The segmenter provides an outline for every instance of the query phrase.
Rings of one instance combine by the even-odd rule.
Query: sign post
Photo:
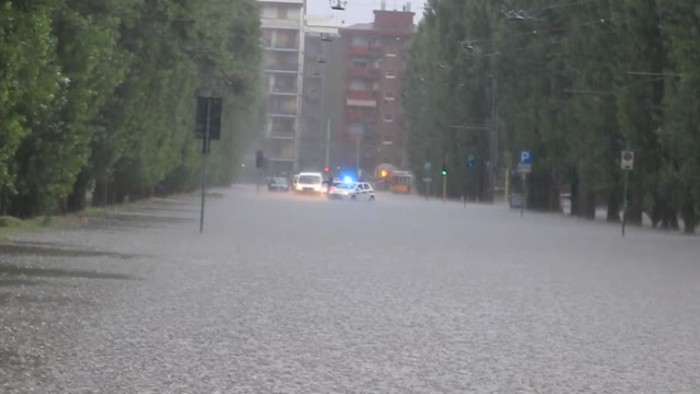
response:
[[[634,164],[634,152],[628,149],[621,152],[621,168],[623,171],[623,208],[621,228],[621,236],[624,237],[625,236],[627,216],[628,194],[629,172],[633,170]]]
[[[199,232],[203,234],[206,193],[208,158],[210,151],[210,144],[211,140],[219,140],[220,138],[222,99],[213,97],[197,97],[196,117],[195,134],[196,138],[203,140],[202,150],[203,156],[203,167],[201,187],[201,199],[200,222]]]
[[[476,163],[476,158],[473,154],[469,154],[466,160],[465,165],[466,172],[465,175],[463,191],[463,208],[467,209],[466,208],[469,188],[468,187],[469,183],[470,185],[471,174],[475,167]]]
[[[423,181],[426,185],[426,200],[429,200],[432,179],[430,176],[432,165],[431,163],[426,161],[424,164],[424,175]]]
[[[522,184],[522,200],[520,206],[520,213],[521,219],[524,215],[524,211],[527,200],[527,189],[526,178],[528,173],[531,173],[532,169],[533,156],[531,151],[520,151],[519,155],[518,166],[517,171],[521,174]]]
[[[446,199],[447,191],[447,175],[448,173],[447,168],[445,164],[443,164],[441,172],[442,178],[442,202],[444,203]]]
[[[261,172],[264,167],[264,155],[262,150],[257,150],[256,153],[256,193],[259,193],[260,189],[260,176]]]

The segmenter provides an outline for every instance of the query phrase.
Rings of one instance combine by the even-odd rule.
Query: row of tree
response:
[[[201,164],[201,143],[194,139],[194,105],[196,94],[214,94],[224,98],[222,141],[212,144],[212,182],[219,184],[230,183],[241,157],[241,150],[258,120],[255,111],[259,96],[260,33],[257,1],[250,0],[0,0],[0,213],[25,217],[56,212],[83,209],[90,194],[95,205],[119,202],[126,198],[142,198],[158,193],[185,191],[197,186]]]
[[[573,215],[593,218],[597,206],[606,205],[608,220],[619,221],[623,194],[619,152],[628,147],[635,152],[635,168],[630,174],[628,221],[639,224],[646,213],[657,227],[679,228],[681,220],[687,233],[695,231],[700,215],[700,27],[700,3],[694,0],[595,0],[575,1],[553,0],[429,0],[411,50],[404,99],[410,138],[408,150],[416,174],[424,174],[423,162],[444,163],[449,167],[448,189],[451,196],[487,197],[489,165],[495,165],[499,180],[504,180],[514,167],[518,150],[532,150],[536,159],[528,183],[530,208],[546,210],[560,210],[560,193],[571,192]],[[489,149],[497,149],[498,162],[488,163]],[[465,159],[471,155],[476,163],[472,170],[465,169]],[[494,146],[492,138],[494,128],[499,132],[499,146]]]

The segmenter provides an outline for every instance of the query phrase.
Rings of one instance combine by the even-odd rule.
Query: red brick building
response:
[[[401,110],[401,85],[406,67],[405,63],[411,39],[415,33],[413,21],[414,13],[406,8],[402,11],[392,11],[380,10],[374,11],[374,22],[365,24],[357,24],[339,30],[344,48],[345,82],[345,108],[342,126],[347,148],[343,160],[369,174],[381,163],[388,163],[400,168],[406,168],[405,146],[406,142],[405,127]]]

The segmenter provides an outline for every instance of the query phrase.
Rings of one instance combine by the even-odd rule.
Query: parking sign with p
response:
[[[519,164],[532,164],[532,155],[531,151],[520,151],[519,162]]]
[[[523,173],[527,173],[531,172],[532,166],[533,157],[531,151],[520,151],[518,161],[518,172]]]

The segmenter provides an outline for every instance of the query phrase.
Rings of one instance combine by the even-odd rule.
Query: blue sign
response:
[[[476,163],[476,157],[475,159],[474,155],[469,155],[467,159],[466,164],[467,169],[471,169],[475,167]]]
[[[530,151],[520,151],[518,163],[528,165],[532,164],[533,159],[532,152]]]

